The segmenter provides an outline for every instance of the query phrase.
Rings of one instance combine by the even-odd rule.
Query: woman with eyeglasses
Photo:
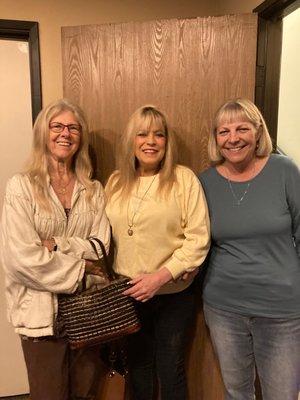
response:
[[[92,169],[88,152],[89,136],[86,122],[81,108],[64,99],[53,103],[41,111],[36,120],[33,130],[33,146],[27,169],[23,172],[12,177],[7,184],[3,208],[1,237],[2,261],[6,275],[6,291],[9,319],[16,331],[20,336],[28,374],[31,400],[46,400],[95,399],[99,372],[99,354],[97,346],[81,350],[70,350],[63,330],[55,325],[58,308],[57,296],[62,293],[72,293],[76,291],[85,274],[97,274],[92,261],[96,259],[88,239],[92,237],[100,238],[108,250],[110,237],[110,231],[104,208],[104,199],[102,186],[99,182],[91,179]],[[101,278],[89,276],[89,285]]]

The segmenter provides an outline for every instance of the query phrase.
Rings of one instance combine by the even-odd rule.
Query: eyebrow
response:
[[[228,124],[224,124],[217,127],[217,129],[227,129],[229,124],[230,126],[232,123],[228,123]],[[239,127],[246,124],[251,124],[250,122],[244,121],[245,122],[241,122],[236,126]]]
[[[61,122],[55,121],[51,121],[50,124],[53,124],[54,123],[67,126],[72,125],[80,126],[81,125],[77,122],[73,123],[65,124]]]

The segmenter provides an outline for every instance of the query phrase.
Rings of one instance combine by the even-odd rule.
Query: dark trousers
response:
[[[185,368],[185,352],[189,330],[194,316],[195,302],[195,297],[193,287],[191,286],[183,291],[175,294],[159,295],[145,303],[140,303],[139,305],[142,327],[140,331],[135,334],[129,336],[129,350],[128,354],[129,368],[130,396],[131,400],[152,400],[155,393],[155,382],[157,382],[160,389],[160,396],[161,400],[185,400],[187,397],[187,390]]]
[[[99,347],[95,346],[80,350],[70,350],[69,346],[66,340],[62,338],[56,339],[51,336],[43,340],[35,341],[29,338],[21,340],[28,375],[30,390],[30,400],[93,400],[96,398],[100,375],[102,366],[100,360]]]

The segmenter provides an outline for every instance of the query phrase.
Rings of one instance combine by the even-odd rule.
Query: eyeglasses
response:
[[[81,132],[81,126],[76,124],[70,124],[66,125],[61,123],[55,122],[53,122],[49,124],[49,126],[50,130],[56,133],[60,133],[63,132],[64,129],[67,128],[69,133],[79,135]]]

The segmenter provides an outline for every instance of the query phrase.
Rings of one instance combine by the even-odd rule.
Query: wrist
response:
[[[172,280],[172,275],[170,271],[165,267],[163,267],[157,271],[157,273],[159,277],[160,281],[162,285],[167,283],[168,282]]]

